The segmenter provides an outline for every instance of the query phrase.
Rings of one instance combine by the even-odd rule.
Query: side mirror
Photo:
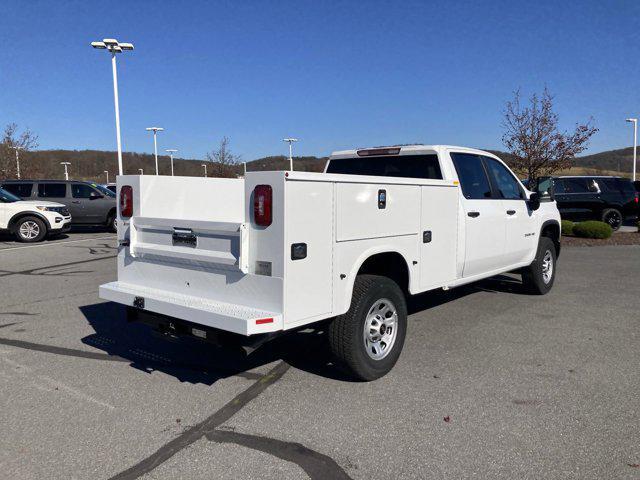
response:
[[[528,202],[528,205],[531,210],[534,211],[540,208],[540,194],[536,192],[535,192],[530,195]]]

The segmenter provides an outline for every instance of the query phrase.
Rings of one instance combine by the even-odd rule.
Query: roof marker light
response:
[[[395,147],[391,148],[385,148],[367,149],[357,150],[357,155],[360,156],[388,155],[399,155],[401,148],[399,147]]]
[[[254,322],[258,325],[271,323],[275,322],[273,318],[265,318],[263,319],[258,319]]]

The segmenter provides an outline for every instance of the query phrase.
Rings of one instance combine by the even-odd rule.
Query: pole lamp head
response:
[[[628,118],[627,117],[626,122],[634,123],[637,123],[638,119],[636,118]]]
[[[121,43],[114,39],[104,39],[101,41],[90,42],[92,47],[98,49],[106,49],[113,53],[120,53],[126,50],[128,51],[134,49],[133,44],[129,43]]]

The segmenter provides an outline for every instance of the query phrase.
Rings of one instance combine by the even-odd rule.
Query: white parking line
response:
[[[84,242],[93,240],[110,239],[116,239],[115,234],[110,236],[100,237],[95,237],[84,239],[78,240],[64,241],[52,243],[47,243],[35,245],[22,246],[16,247],[4,248],[0,248],[0,253],[4,251],[19,249],[33,248],[44,247],[48,247],[52,245],[58,245],[72,243]]]

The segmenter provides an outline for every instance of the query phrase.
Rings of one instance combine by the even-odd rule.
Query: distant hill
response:
[[[22,177],[62,179],[65,171],[59,162],[70,162],[69,171],[70,178],[87,180],[106,181],[104,171],[108,169],[111,181],[117,172],[117,152],[94,150],[40,150],[20,153]],[[576,158],[572,168],[561,173],[584,174],[605,174],[629,176],[632,168],[633,148],[628,148],[613,150]],[[155,174],[155,166],[154,155],[145,153],[123,152],[123,162],[125,173],[137,174],[140,168],[147,174]],[[284,156],[268,156],[263,158],[247,161],[247,170],[288,170],[288,158]],[[176,175],[187,176],[202,176],[204,160],[175,158],[174,169]],[[307,157],[294,157],[294,170],[319,172],[323,170],[328,157],[305,156]],[[159,169],[161,175],[170,175],[170,158],[162,154],[159,158]],[[509,153],[489,150],[509,164],[510,157]],[[234,167],[234,172],[241,175],[243,168],[242,163]],[[214,169],[209,167],[209,173]]]
[[[110,180],[114,179],[118,169],[116,152],[112,151],[86,150],[37,150],[39,151],[21,152],[20,159],[22,178],[43,178],[60,179],[64,178],[64,167],[59,163],[69,162],[68,170],[70,178],[84,180],[106,181],[105,169],[109,171]],[[153,154],[129,152],[123,152],[123,164],[125,174],[137,174],[141,168],[145,174],[155,174],[155,159]],[[204,172],[202,164],[212,164],[204,160],[174,158],[174,174],[181,176],[202,176]],[[288,158],[284,156],[270,156],[247,162],[247,170],[283,170],[288,169]],[[306,157],[294,157],[294,169],[308,171],[322,171],[328,157],[321,158],[310,156]],[[170,158],[165,155],[158,155],[159,174],[166,175],[171,175]],[[238,174],[242,174],[243,168],[241,163],[234,167],[234,171]],[[209,174],[214,169],[209,167]]]

